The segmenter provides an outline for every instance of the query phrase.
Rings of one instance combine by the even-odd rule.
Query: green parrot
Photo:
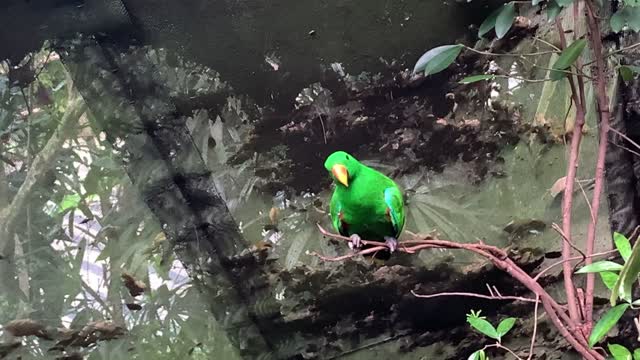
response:
[[[380,172],[361,163],[351,155],[343,151],[336,151],[327,158],[324,164],[325,168],[329,171],[335,183],[335,187],[330,204],[330,215],[333,226],[340,234],[351,238],[350,247],[355,248],[361,248],[361,239],[380,241],[384,241],[392,253],[397,247],[397,240],[403,229],[405,222],[405,211],[402,191],[394,181]]]

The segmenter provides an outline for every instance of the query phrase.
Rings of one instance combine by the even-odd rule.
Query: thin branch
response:
[[[603,57],[602,44],[600,29],[595,16],[595,11],[591,0],[586,0],[585,3],[587,11],[587,24],[589,29],[588,33],[593,55],[596,59],[595,70],[596,75],[595,88],[596,97],[599,113],[599,126],[600,126],[598,151],[595,174],[595,181],[592,201],[593,211],[592,220],[589,224],[587,231],[586,248],[586,254],[590,255],[594,252],[597,222],[601,195],[603,191],[605,159],[608,145],[608,137],[610,113],[606,84],[605,66]],[[585,317],[587,334],[591,332],[593,309],[593,305],[595,281],[595,274],[589,273],[586,280],[585,309]],[[587,265],[591,263],[591,258],[587,258]]]
[[[71,99],[66,112],[56,130],[42,150],[36,156],[33,161],[25,179],[11,203],[0,212],[0,256],[4,253],[8,245],[13,243],[13,233],[15,224],[23,209],[29,201],[32,194],[42,174],[53,166],[55,158],[74,125],[85,111],[86,106],[79,96]]]
[[[566,178],[566,187],[563,194],[562,211],[562,228],[565,240],[562,245],[562,256],[565,260],[571,258],[571,221],[574,187],[578,164],[579,151],[585,114],[584,105],[580,102],[579,95],[575,85],[573,77],[569,76],[567,79],[570,85],[572,99],[576,106],[576,121],[574,125],[571,141],[571,145]],[[563,272],[564,284],[570,316],[573,322],[577,324],[580,320],[576,301],[575,290],[572,275],[572,270],[569,262],[563,262]],[[566,49],[567,45],[563,27],[560,19],[556,18],[556,26],[558,30],[561,44],[563,49]]]
[[[499,343],[494,343],[496,344],[492,344],[484,346],[482,350],[486,350],[490,348],[496,348],[501,349],[506,351],[512,355],[518,360],[524,360],[516,354],[512,350],[505,346]]]
[[[586,256],[577,256],[565,260],[565,259],[556,262],[550,265],[539,272],[533,279],[536,281],[538,281],[540,277],[548,271],[555,267],[574,260],[579,260],[586,259]],[[617,253],[617,250],[613,249],[608,251],[592,254],[591,257],[597,257]]]
[[[536,295],[534,311],[533,327],[533,331],[532,333],[530,346],[529,353],[527,360],[531,360],[533,358],[534,352],[535,339],[536,337],[537,331],[538,313],[539,297],[540,296]]]
[[[498,294],[496,295],[493,294],[489,295],[480,294],[476,293],[462,292],[443,292],[432,294],[418,294],[412,290],[411,293],[415,296],[421,298],[433,298],[451,296],[456,296],[471,297],[487,299],[492,300],[511,300],[527,302],[538,302],[539,300],[517,296],[506,296]]]

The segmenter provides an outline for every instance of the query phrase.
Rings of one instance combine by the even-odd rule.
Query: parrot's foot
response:
[[[350,240],[349,245],[350,249],[357,249],[361,247],[362,245],[360,236],[356,234],[354,234],[350,236]]]
[[[397,248],[398,244],[398,243],[397,239],[392,237],[384,236],[385,242],[389,249],[392,254]]]

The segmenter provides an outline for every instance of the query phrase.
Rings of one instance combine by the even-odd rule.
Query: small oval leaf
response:
[[[508,333],[512,328],[516,322],[516,318],[506,318],[500,322],[497,328],[497,333],[498,333],[500,337],[502,337]]]
[[[615,33],[619,33],[623,28],[626,24],[626,19],[623,10],[620,10],[611,16],[610,20],[610,24],[611,30]]]
[[[617,344],[608,344],[608,347],[609,351],[614,358],[616,360],[632,360],[632,356],[630,351],[625,347],[621,345]]]
[[[479,28],[478,35],[478,37],[482,37],[495,27],[496,23],[496,20],[499,14],[502,10],[504,6],[501,6],[492,12],[482,23]]]
[[[632,302],[632,288],[637,280],[640,273],[640,248],[638,240],[633,246],[631,254],[629,258],[626,262],[612,291],[610,299],[611,304],[613,305],[617,302],[618,298],[622,299],[627,302]]]
[[[426,76],[437,73],[445,69],[452,64],[461,51],[463,46],[458,44],[454,45],[444,45],[432,49],[423,54],[416,63],[414,67],[414,74],[420,71],[424,71],[425,75]]]
[[[618,251],[624,260],[626,262],[629,258],[631,254],[632,250],[630,242],[624,235],[617,232],[614,232],[613,237],[615,245]]]
[[[605,261],[599,261],[585,266],[579,269],[576,273],[580,274],[589,273],[597,273],[605,271],[619,271],[623,269],[623,265],[610,261],[603,260]]]
[[[509,3],[504,5],[504,6],[498,15],[496,19],[495,27],[496,35],[499,39],[505,36],[512,26],[516,15],[515,11],[515,7],[514,3]]]
[[[626,82],[632,81],[634,77],[633,72],[628,66],[620,66],[619,69],[619,73],[622,79]]]
[[[468,360],[485,360],[487,359],[484,350],[477,350],[468,357]]]
[[[633,355],[633,360],[640,360],[640,348],[638,348],[634,350]]]
[[[500,337],[498,333],[491,323],[484,319],[472,316],[468,316],[467,321],[473,328],[485,335],[496,340],[498,340]]]
[[[459,81],[460,84],[469,84],[485,80],[493,80],[495,77],[495,75],[489,74],[483,74],[481,75],[475,75],[466,77]]]
[[[555,0],[551,0],[547,3],[547,7],[546,9],[548,22],[550,22],[554,21],[557,16],[558,16],[562,9]]]
[[[599,321],[595,325],[589,338],[589,346],[592,347],[606,336],[607,333],[615,326],[626,310],[629,306],[629,304],[620,304],[608,310]]]
[[[586,39],[580,39],[575,41],[563,51],[552,67],[553,70],[551,71],[550,78],[555,81],[559,80],[563,78],[567,75],[564,71],[568,69],[571,65],[572,66],[582,53],[587,43]]]
[[[610,290],[612,290],[616,283],[619,277],[617,273],[606,271],[602,272],[600,272],[600,275],[605,286]]]

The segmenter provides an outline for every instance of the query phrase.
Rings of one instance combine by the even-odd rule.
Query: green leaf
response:
[[[488,360],[484,351],[485,350],[477,350],[468,357],[468,360]]]
[[[610,290],[612,290],[619,277],[620,276],[616,273],[607,271],[604,271],[599,273],[605,286]]]
[[[467,322],[475,329],[481,333],[487,336],[496,340],[501,339],[496,329],[486,320],[482,318],[474,316],[467,315]]]
[[[627,302],[632,302],[631,291],[632,293],[632,288],[640,273],[640,246],[638,245],[640,242],[636,242],[633,247],[631,254],[620,273],[618,280],[612,290],[610,301],[612,305],[616,304],[618,298],[622,299]]]
[[[623,269],[623,265],[610,261],[603,260],[605,261],[598,261],[583,267],[579,269],[576,273],[580,274],[589,273],[597,273],[605,271],[619,271]]]
[[[495,75],[489,74],[484,74],[480,75],[475,75],[466,77],[459,81],[460,84],[468,84],[477,82],[485,80],[493,80],[495,77]]]
[[[608,310],[599,321],[595,325],[589,338],[589,346],[592,347],[606,336],[606,335],[620,319],[626,310],[630,305],[628,304],[621,304]]]
[[[630,351],[625,347],[621,345],[617,344],[608,344],[608,347],[609,351],[614,358],[616,360],[632,360],[632,355]]]
[[[431,75],[439,72],[445,69],[452,64],[461,51],[464,46],[457,44],[455,45],[446,45],[437,47],[430,50],[423,54],[416,63],[414,67],[414,73],[424,70],[425,76]]]
[[[624,0],[624,4],[631,7],[635,7],[639,5],[640,5],[640,1],[638,0]]]
[[[636,349],[635,349],[633,353],[633,360],[640,360],[640,348]]]
[[[58,211],[59,213],[63,213],[70,209],[76,208],[82,199],[81,195],[77,194],[67,194],[69,195],[65,195],[59,205],[59,209]]]
[[[570,66],[574,64],[579,57],[583,51],[587,43],[586,39],[580,39],[575,41],[564,50],[556,61],[552,67],[553,70],[551,71],[550,78],[555,81],[560,80],[567,75],[563,70],[567,70]]]
[[[555,0],[550,0],[547,4],[547,16],[548,22],[550,22],[554,21],[557,16],[558,16],[562,9]]]
[[[613,237],[615,245],[620,254],[624,260],[626,262],[629,258],[631,254],[632,250],[630,242],[624,235],[617,232],[614,232]],[[633,71],[630,68],[629,71]]]
[[[500,337],[502,337],[508,333],[512,328],[516,322],[516,318],[506,318],[500,322],[497,328],[497,333],[498,333]]]
[[[573,0],[556,0],[559,6],[564,7],[566,7],[572,4],[573,2]]]
[[[636,6],[626,6],[613,14],[610,20],[610,24],[612,31],[617,32],[615,33],[622,31],[623,27],[627,25],[634,31],[640,31],[640,7]]]
[[[610,26],[613,32],[616,33],[620,32],[622,29],[626,24],[626,20],[624,12],[624,10],[620,10],[611,16],[610,21]]]
[[[503,5],[492,12],[482,23],[479,28],[478,35],[478,37],[482,37],[495,27],[497,17],[504,7]]]
[[[634,79],[634,75],[640,73],[640,67],[638,66],[628,65],[624,65],[619,67],[619,72],[623,80],[626,82],[632,81]]]
[[[620,65],[619,70],[620,75],[625,82],[627,82],[632,81],[634,77],[633,72],[628,66],[621,66]]]
[[[504,6],[498,15],[496,19],[495,27],[496,35],[499,39],[505,36],[512,26],[516,15],[515,11],[515,7],[514,3],[509,3],[504,5]]]

